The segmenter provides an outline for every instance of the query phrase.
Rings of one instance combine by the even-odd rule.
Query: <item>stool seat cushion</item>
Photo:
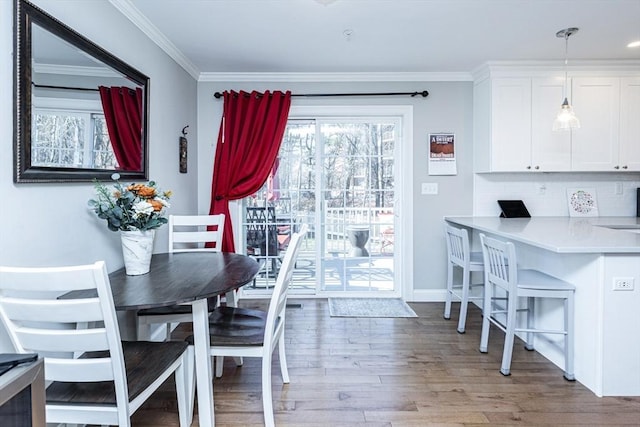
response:
[[[552,290],[562,290],[571,291],[575,290],[575,286],[572,284],[537,270],[521,269],[523,270],[518,270],[518,287],[525,289]]]

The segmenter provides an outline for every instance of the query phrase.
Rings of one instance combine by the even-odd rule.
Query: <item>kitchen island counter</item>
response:
[[[478,217],[450,217],[443,218],[452,225],[466,227],[472,231],[472,246],[479,251],[479,232],[515,243],[519,267],[538,269],[576,285],[575,304],[575,378],[599,396],[640,396],[640,309],[640,217],[546,217],[518,218]],[[536,333],[534,345],[536,350],[560,367],[564,364],[561,337]],[[557,301],[545,301],[536,304],[535,323],[544,328],[557,328],[562,321],[562,308]],[[614,285],[621,280],[632,284],[631,289],[620,290]],[[518,375],[517,368],[513,367],[512,375]],[[488,351],[502,351],[491,347]]]
[[[640,253],[640,234],[629,232],[625,230],[640,230],[640,217],[583,217],[579,218],[563,217],[506,218],[492,217],[445,217],[446,221],[487,233],[507,237],[512,240],[542,248],[553,252],[562,253]]]

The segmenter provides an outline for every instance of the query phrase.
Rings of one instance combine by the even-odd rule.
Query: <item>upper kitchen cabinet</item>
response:
[[[551,77],[549,78],[532,78],[532,140],[531,161],[534,171],[569,171],[571,167],[571,133],[552,131],[553,123],[560,108],[561,101],[564,97],[564,77]],[[567,96],[571,97],[570,86]]]
[[[620,165],[621,169],[625,170],[640,171],[640,77],[621,78],[620,128],[620,147],[619,151]]]
[[[497,172],[518,170],[523,171],[530,165],[531,119],[531,104],[530,83],[528,79],[505,78],[501,79],[486,80],[475,86],[474,99],[474,111],[477,113],[473,116],[477,118],[481,110],[486,109],[484,120],[475,123],[479,127],[474,127],[474,137],[476,142],[475,159],[478,166],[476,170]]]
[[[611,78],[599,77],[597,78],[574,78],[572,82],[572,102],[576,115],[580,121],[581,127],[571,131],[572,137],[572,169],[578,171],[614,171],[620,167],[619,156],[620,100],[620,78]]]
[[[598,78],[575,78],[573,82],[573,102],[576,115],[581,119],[581,128],[572,132],[572,150],[573,169],[579,171],[640,171],[640,77],[632,77],[608,78],[600,77]]]
[[[565,94],[564,74],[557,68],[540,66],[488,65],[474,76],[474,172],[533,172],[640,171],[640,61],[607,69],[603,64],[602,70],[595,70],[593,66],[572,70],[574,75],[569,80],[567,94],[581,123],[581,128],[571,131],[553,132],[552,126]]]
[[[474,155],[476,172],[532,172],[565,171],[570,170],[570,135],[566,133],[555,133],[551,130],[553,121],[563,95],[564,80],[549,78],[506,78],[483,79],[474,86],[474,137],[476,149]]]

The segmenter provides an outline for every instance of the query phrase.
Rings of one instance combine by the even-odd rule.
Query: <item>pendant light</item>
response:
[[[567,92],[568,84],[567,66],[568,62],[568,40],[570,36],[576,33],[579,29],[575,27],[571,27],[559,31],[556,33],[556,37],[565,39],[565,54],[564,71],[565,75],[564,92],[564,98],[561,107],[553,124],[553,131],[560,131],[580,128],[580,122],[576,116],[571,105],[568,100]]]

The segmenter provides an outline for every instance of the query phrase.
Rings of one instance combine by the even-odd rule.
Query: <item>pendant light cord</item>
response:
[[[556,33],[556,37],[560,38],[564,38],[565,42],[565,49],[564,70],[565,77],[564,92],[564,99],[568,101],[568,41],[570,36],[577,32],[580,29],[576,27],[571,27],[561,30]]]
[[[566,34],[565,32],[565,51],[564,72],[565,76],[564,93],[564,98],[568,100],[568,41],[570,34],[568,31]]]

